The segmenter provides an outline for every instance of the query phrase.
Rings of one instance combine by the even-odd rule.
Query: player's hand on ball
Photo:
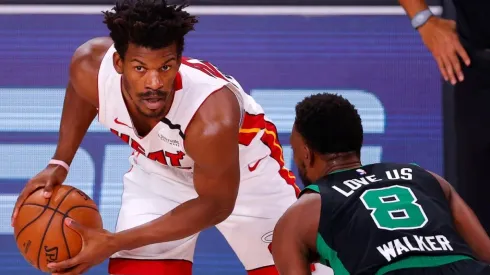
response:
[[[14,209],[12,215],[11,221],[12,227],[19,212],[19,210],[23,203],[29,196],[31,194],[40,188],[44,188],[44,198],[50,198],[54,187],[63,183],[67,176],[67,170],[61,166],[53,165],[49,165],[43,170],[35,176],[26,184],[24,188],[21,192],[15,204]]]
[[[61,262],[48,264],[48,268],[53,272],[53,275],[76,275],[83,274],[89,270],[92,267],[101,263],[117,251],[110,245],[113,234],[103,229],[93,229],[85,227],[71,219],[65,219],[65,224],[80,234],[83,242],[82,249],[79,254],[72,258]]]
[[[453,85],[464,80],[464,75],[463,75],[459,58],[468,66],[470,63],[470,58],[461,44],[456,31],[456,23],[452,20],[448,20],[433,16],[432,16],[427,23],[423,25],[418,29],[424,43],[432,53],[438,65],[442,75],[446,81],[450,81]]]

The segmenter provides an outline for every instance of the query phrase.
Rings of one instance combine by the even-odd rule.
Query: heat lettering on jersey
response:
[[[350,179],[342,182],[342,185],[338,186],[335,185],[331,187],[338,192],[346,197],[351,196],[355,191],[359,189],[363,186],[368,185],[372,183],[389,180],[412,180],[412,168],[403,168],[401,169],[396,169],[385,172],[387,179],[379,179],[374,175],[365,176],[354,179]]]
[[[137,142],[131,139],[130,136],[119,132],[113,129],[110,129],[111,132],[118,136],[126,143],[130,145],[133,149],[141,154],[145,155],[145,152],[142,146]]]
[[[443,235],[429,236],[422,236],[412,235],[414,236],[399,238],[388,242],[377,247],[378,252],[389,262],[406,253],[414,251],[454,251],[447,237]]]
[[[185,158],[185,153],[181,151],[174,153],[162,150],[153,152],[146,154],[142,146],[137,142],[127,135],[119,132],[111,128],[111,132],[120,137],[123,141],[131,146],[135,150],[141,154],[152,160],[164,165],[178,168],[183,169],[190,169],[190,167],[182,167],[181,163],[180,161]]]

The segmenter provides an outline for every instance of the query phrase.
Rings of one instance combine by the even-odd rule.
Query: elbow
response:
[[[209,208],[210,210],[209,212],[212,219],[212,224],[215,225],[220,223],[227,219],[233,212],[234,210],[235,205],[235,201],[231,202],[227,202],[211,203]]]
[[[226,220],[232,213],[234,208],[232,207],[230,208],[224,208],[216,212],[215,217],[215,225],[220,223]]]

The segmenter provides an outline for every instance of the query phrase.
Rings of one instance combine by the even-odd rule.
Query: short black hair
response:
[[[362,122],[357,110],[347,99],[337,94],[319,93],[305,98],[296,105],[296,112],[295,127],[298,132],[303,138],[308,146],[313,150],[322,154],[349,152],[355,151],[359,157],[363,141],[363,131]]]
[[[111,11],[103,12],[104,16],[104,22],[110,31],[110,36],[114,42],[115,48],[123,59],[128,47],[129,43],[134,43],[135,45],[151,49],[158,49],[166,47],[176,43],[178,55],[181,56],[184,48],[184,36],[189,32],[194,30],[194,26],[198,21],[196,17],[191,15],[183,10],[188,4],[174,5],[169,5],[166,0],[119,0]]]

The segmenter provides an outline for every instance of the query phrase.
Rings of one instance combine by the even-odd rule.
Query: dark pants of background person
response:
[[[469,67],[464,67],[465,80],[455,86],[454,93],[454,123],[456,135],[456,154],[455,158],[456,164],[456,177],[457,181],[456,188],[458,192],[476,214],[489,235],[490,235],[490,49],[484,50],[473,50],[467,49],[471,59],[472,63]]]

